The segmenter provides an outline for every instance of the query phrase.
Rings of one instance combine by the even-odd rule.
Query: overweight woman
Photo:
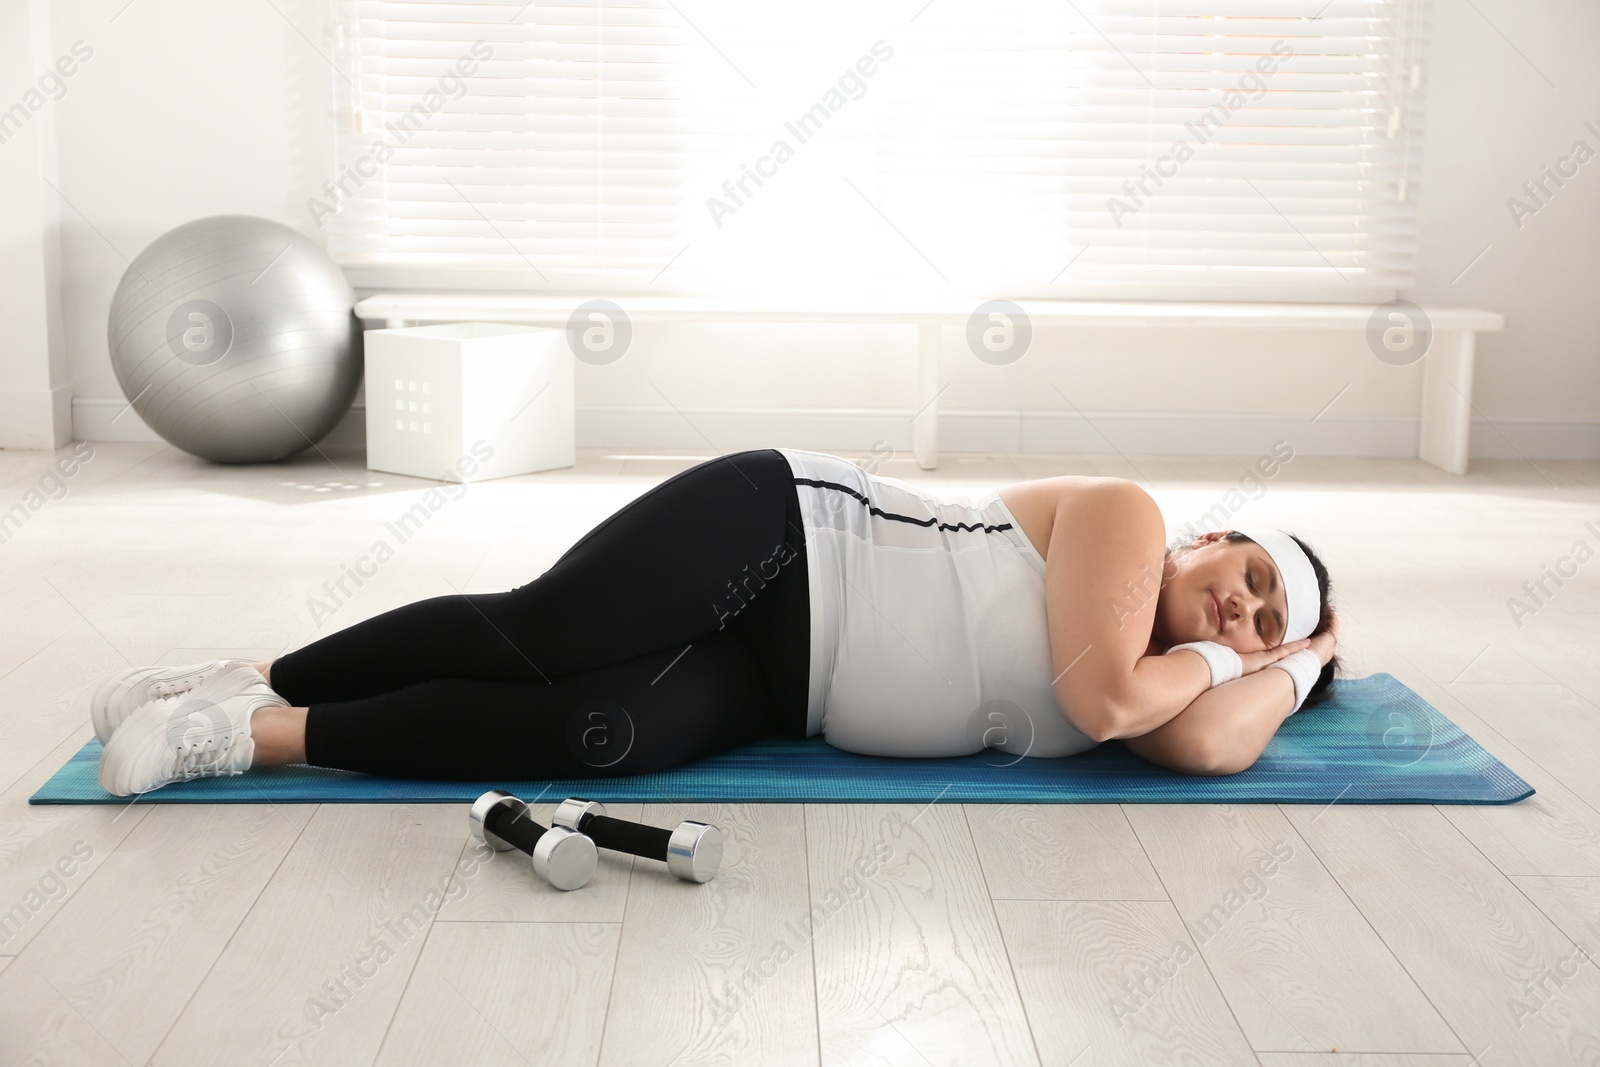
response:
[[[1334,672],[1337,628],[1324,565],[1301,540],[1273,528],[1209,533],[1168,551],[1162,514],[1146,491],[1123,479],[1061,475],[970,495],[923,489],[823,453],[782,448],[724,454],[665,480],[592,529],[539,578],[506,592],[440,596],[401,606],[264,663],[225,659],[183,668],[132,668],[108,679],[91,698],[91,718],[104,747],[99,782],[114,795],[132,795],[188,778],[245,773],[250,767],[299,763],[388,776],[486,781],[624,775],[660,770],[771,735],[820,736],[838,749],[878,756],[949,757],[993,748],[1022,757],[1066,757],[1118,738],[1146,760],[1192,774],[1231,774],[1250,766],[1287,716],[1324,696]]]

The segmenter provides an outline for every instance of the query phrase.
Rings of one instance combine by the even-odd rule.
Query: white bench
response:
[[[690,298],[621,296],[615,299],[634,324],[669,322],[830,323],[899,324],[918,327],[916,383],[917,412],[913,418],[914,455],[922,469],[937,467],[940,330],[947,327],[963,330],[980,301],[927,303],[757,302]],[[1041,326],[1154,327],[1333,330],[1365,333],[1373,310],[1371,305],[1333,304],[1024,301],[1017,301],[1036,329]],[[1504,329],[1504,315],[1472,308],[1425,307],[1434,335],[1424,366],[1419,457],[1451,473],[1464,474],[1467,469],[1475,336],[1477,332]],[[483,321],[563,327],[584,297],[477,292],[387,292],[367,296],[355,305],[356,316],[392,327],[444,322]]]

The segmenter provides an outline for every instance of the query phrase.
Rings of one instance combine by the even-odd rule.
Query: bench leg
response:
[[[1470,401],[1474,366],[1475,332],[1470,329],[1438,332],[1424,361],[1419,458],[1453,474],[1467,474],[1471,408]]]
[[[938,362],[941,328],[937,323],[923,323],[918,326],[917,372],[916,399],[917,411],[913,418],[913,452],[919,467],[923,469],[935,469],[939,463],[937,454],[939,370]]]

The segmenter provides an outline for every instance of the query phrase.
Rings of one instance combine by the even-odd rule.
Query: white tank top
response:
[[[991,748],[1019,756],[1058,757],[1084,751],[1097,743],[1067,722],[1055,701],[1045,599],[1045,562],[994,489],[975,496],[923,489],[896,479],[869,474],[858,465],[832,455],[780,447],[794,474],[806,541],[811,629],[807,736],[821,733],[830,745],[861,754],[903,757],[958,757]]]

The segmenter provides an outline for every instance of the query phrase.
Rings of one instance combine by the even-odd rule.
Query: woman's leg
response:
[[[270,666],[271,686],[294,706],[350,701],[437,679],[470,679],[511,683],[548,683],[565,676],[668,648],[675,653],[695,638],[718,630],[775,580],[804,588],[804,534],[793,500],[792,472],[782,455],[771,449],[735,453],[702,463],[655,486],[589,532],[538,579],[508,592],[441,596],[406,605],[353,625],[276,659]]]
[[[376,696],[288,709],[265,709],[257,713],[258,764],[297,762],[395,777],[467,780],[512,780],[635,774],[662,769],[801,725],[784,722],[747,637],[731,628],[691,641],[688,648],[647,653],[624,662],[562,676],[549,683],[447,679],[422,682]]]
[[[249,720],[255,749],[251,766],[263,766],[305,763],[305,724],[309,709],[305,707],[268,706],[258,709]]]

